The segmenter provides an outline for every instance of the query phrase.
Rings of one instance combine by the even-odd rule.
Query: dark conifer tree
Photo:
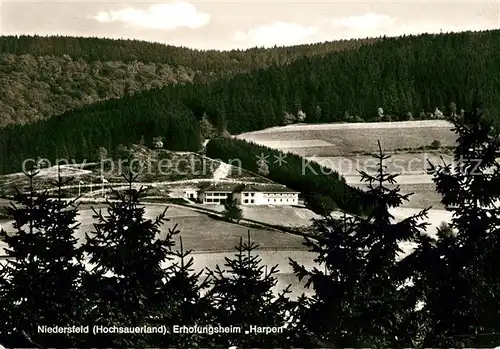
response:
[[[225,346],[272,348],[289,346],[291,342],[287,327],[292,305],[287,296],[290,291],[290,286],[278,294],[274,294],[273,289],[277,283],[275,275],[278,271],[277,266],[269,267],[262,265],[261,260],[254,252],[259,246],[250,240],[250,232],[248,232],[247,242],[243,243],[243,237],[236,248],[237,252],[233,258],[226,258],[225,271],[219,266],[209,272],[212,277],[212,288],[209,293],[213,303],[213,326],[240,326],[243,333],[219,333],[215,335],[217,344]],[[283,328],[280,333],[265,334],[252,332],[244,333],[250,330],[250,326]]]
[[[379,142],[379,153],[372,156],[378,161],[377,173],[371,174],[361,170],[361,181],[368,183],[367,197],[368,205],[371,209],[369,215],[360,219],[357,234],[359,239],[363,242],[365,265],[360,280],[365,299],[359,306],[364,319],[369,319],[360,330],[360,335],[369,338],[370,344],[385,347],[390,346],[395,347],[408,346],[411,336],[406,327],[406,319],[414,313],[417,304],[409,291],[411,283],[404,265],[400,260],[407,255],[407,251],[402,249],[402,244],[410,245],[417,242],[420,237],[425,235],[428,223],[422,221],[427,217],[428,208],[395,223],[391,210],[399,207],[410,198],[411,194],[402,194],[396,180],[399,174],[391,174],[387,172],[385,162],[392,157],[384,153]]]
[[[204,295],[210,286],[209,277],[203,275],[203,271],[195,272],[193,267],[194,259],[189,255],[193,252],[190,250],[184,250],[182,238],[180,237],[180,248],[172,253],[172,263],[167,269],[169,278],[165,282],[160,291],[161,303],[162,309],[159,316],[155,321],[158,325],[164,325],[173,330],[174,326],[187,326],[192,328],[197,326],[206,328],[211,324],[210,311],[212,308],[211,298]],[[173,333],[171,336],[159,337],[153,343],[161,347],[167,346],[186,349],[209,346],[212,347],[215,343],[212,336],[205,333]],[[173,235],[178,233],[176,226],[169,233]]]
[[[380,153],[373,156],[378,160],[378,171],[374,175],[361,171],[362,180],[369,184],[364,206],[372,208],[367,216],[348,216],[345,212],[341,220],[328,215],[313,223],[317,238],[306,240],[310,250],[319,256],[314,260],[319,266],[310,271],[291,260],[294,270],[299,279],[307,278],[307,285],[312,286],[315,292],[311,300],[311,306],[303,312],[299,328],[313,332],[317,342],[322,346],[356,347],[361,346],[397,346],[401,344],[404,319],[411,314],[415,305],[408,298],[403,290],[406,276],[399,265],[398,260],[402,251],[400,244],[404,242],[411,242],[425,230],[425,223],[418,222],[427,215],[425,210],[400,222],[395,222],[389,210],[401,205],[410,196],[401,194],[398,186],[394,187],[397,174],[388,174],[384,162],[391,157],[384,154],[379,144]],[[347,187],[344,191],[344,201],[354,200],[347,195]]]
[[[86,234],[86,241],[82,248],[92,268],[92,272],[84,284],[93,305],[86,320],[89,324],[124,327],[149,325],[153,319],[159,315],[157,311],[161,301],[158,297],[159,291],[163,285],[162,279],[167,275],[161,264],[169,260],[169,252],[174,243],[170,234],[164,239],[154,239],[160,231],[161,225],[166,222],[165,211],[154,220],[149,220],[144,217],[145,209],[138,204],[144,189],[137,190],[133,188],[134,176],[124,177],[128,182],[128,188],[124,193],[114,192],[117,201],[108,201],[107,216],[100,211],[94,211],[97,222],[94,226],[96,231],[92,235]],[[106,336],[89,336],[89,345],[124,346],[145,346],[153,337],[142,334],[115,334]]]
[[[199,126],[201,134],[202,139],[209,139],[213,137],[216,133],[216,129],[215,128],[210,121],[206,113],[205,112],[202,116],[201,120],[199,122]]]
[[[74,346],[82,343],[82,337],[77,334],[44,334],[40,330],[43,326],[52,327],[57,326],[68,327],[81,325],[85,315],[86,300],[81,288],[81,284],[85,271],[81,263],[81,255],[77,247],[77,238],[73,235],[78,226],[76,219],[78,208],[74,200],[66,201],[62,199],[62,187],[71,180],[65,180],[59,175],[56,183],[57,193],[56,198],[50,198],[46,192],[35,192],[33,182],[37,172],[31,171],[26,173],[29,183],[28,192],[17,191],[15,198],[16,203],[6,209],[14,222],[12,235],[2,231],[0,236],[8,245],[7,253],[8,259],[2,274],[3,281],[0,287],[0,294],[2,298],[2,323],[0,327],[3,338],[0,342],[7,345],[20,346],[20,345],[50,347]]]
[[[500,273],[498,269],[500,246],[500,210],[497,206],[500,198],[500,168],[497,159],[500,149],[499,136],[490,122],[484,117],[477,95],[472,110],[462,117],[453,119],[454,129],[458,136],[454,157],[454,164],[431,165],[430,172],[434,174],[437,190],[442,196],[442,204],[453,214],[450,226],[452,234],[441,231],[437,241],[432,241],[417,250],[413,261],[418,267],[418,279],[422,286],[424,306],[421,313],[427,314],[427,330],[425,345],[440,346],[458,346],[481,347],[498,345],[500,337],[494,334],[500,332],[498,317],[500,307],[497,297],[500,291]]]
[[[298,301],[298,307],[295,313],[293,327],[299,345],[304,346],[322,347],[339,346],[347,342],[344,337],[351,339],[353,329],[348,327],[354,314],[349,316],[349,306],[356,288],[363,263],[361,251],[359,251],[360,244],[355,233],[356,229],[356,220],[345,213],[340,219],[334,218],[331,213],[325,213],[323,218],[313,220],[313,227],[315,238],[306,238],[305,245],[318,256],[313,261],[318,265],[310,271],[290,258],[290,262],[299,281],[306,280],[305,287],[313,289],[314,293],[312,297],[303,296]]]
[[[136,334],[117,334],[106,336],[91,336],[87,345],[104,346],[143,346],[159,345],[167,347],[174,345],[185,348],[194,347],[199,339],[172,333],[173,325],[193,324],[200,322],[206,312],[202,311],[199,291],[204,285],[197,285],[198,274],[191,273],[192,261],[184,261],[188,254],[182,249],[177,253],[172,250],[175,244],[172,238],[180,232],[175,227],[162,234],[161,226],[170,219],[165,218],[166,210],[153,220],[145,219],[145,208],[139,204],[145,189],[134,189],[133,185],[136,178],[130,174],[126,179],[129,187],[124,193],[114,192],[117,201],[108,201],[108,215],[95,211],[98,221],[95,225],[96,232],[91,236],[87,233],[87,241],[83,247],[93,269],[85,284],[86,291],[92,296],[92,307],[86,320],[90,324],[125,327],[144,326],[159,328],[168,332],[162,335],[142,333]],[[180,265],[175,263],[180,258]]]
[[[239,222],[243,217],[243,212],[242,210],[237,203],[236,199],[234,199],[233,195],[229,195],[224,204],[224,212],[223,210],[224,217],[232,221]]]

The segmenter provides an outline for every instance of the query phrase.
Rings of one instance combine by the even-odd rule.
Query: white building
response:
[[[299,193],[284,186],[280,185],[252,185],[230,184],[219,184],[200,190],[198,197],[205,204],[223,204],[227,200],[228,196],[232,195],[239,205],[298,205],[298,199]]]
[[[198,199],[204,204],[223,204],[232,193],[238,188],[238,184],[218,184],[216,185],[212,185],[206,188],[202,189],[198,192]]]
[[[183,191],[183,198],[190,200],[197,200],[198,198],[198,191],[200,191],[196,188],[185,188]]]

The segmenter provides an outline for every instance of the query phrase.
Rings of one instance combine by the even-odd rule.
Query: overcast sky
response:
[[[500,28],[500,1],[380,1],[339,1],[329,0],[312,2],[298,1],[246,1],[236,0],[216,1],[106,2],[93,1],[79,2],[70,0],[45,2],[41,1],[0,1],[0,34],[7,35],[22,34],[92,36],[115,38],[130,38],[205,49],[220,49],[245,48],[260,46],[288,45],[328,41],[345,38],[366,37],[385,35],[389,36],[429,32],[495,29]]]

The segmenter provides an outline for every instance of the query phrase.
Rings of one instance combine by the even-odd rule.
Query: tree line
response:
[[[499,134],[483,116],[478,104],[454,122],[459,141],[455,151],[456,164],[432,164],[430,170],[444,206],[454,214],[451,222],[440,227],[436,236],[427,234],[427,209],[396,222],[389,212],[410,198],[394,185],[397,175],[385,172],[384,163],[388,156],[381,150],[373,156],[379,163],[379,171],[374,175],[363,172],[362,179],[369,187],[363,199],[373,205],[371,212],[363,216],[345,214],[339,218],[328,215],[313,221],[315,236],[304,240],[314,255],[317,268],[309,269],[290,259],[295,275],[311,289],[312,295],[291,299],[288,293],[293,285],[276,295],[271,291],[276,284],[276,267],[262,265],[250,236],[238,244],[234,257],[227,258],[225,265],[202,273],[195,271],[175,225],[160,239],[158,234],[165,220],[165,213],[154,219],[146,219],[140,203],[141,190],[133,190],[134,177],[127,177],[129,189],[108,203],[107,213],[95,210],[95,230],[80,244],[74,237],[78,207],[57,197],[53,200],[33,189],[37,173],[27,172],[31,190],[17,194],[16,203],[7,210],[14,223],[14,234],[2,233],[9,257],[0,269],[0,343],[7,346],[50,347],[81,346],[104,347],[173,347],[182,348],[205,347],[376,347],[380,348],[431,347],[495,347],[500,341],[498,317],[499,308],[500,274],[498,269],[500,212],[496,205],[499,198],[500,169],[496,158],[500,145]],[[230,333],[200,334],[170,333],[160,336],[143,332],[101,335],[69,333],[47,335],[37,331],[38,326],[67,326],[164,326],[171,331],[175,325],[198,326],[252,326],[283,327],[284,331],[267,334],[258,333],[240,334]],[[416,244],[415,250],[403,251],[403,244]],[[60,178],[55,185],[61,187],[66,183]]]
[[[342,40],[320,43],[299,45],[287,47],[262,48],[257,47],[245,50],[232,50],[228,51],[210,50],[201,50],[136,40],[111,39],[92,37],[83,37],[24,35],[18,36],[0,36],[0,54],[12,54],[19,55],[30,54],[36,56],[52,56],[61,57],[66,55],[75,60],[81,59],[88,62],[107,61],[121,61],[127,63],[138,61],[146,63],[164,63],[177,67],[181,67],[218,74],[242,72],[275,64],[286,64],[302,56],[327,54],[333,52],[355,49],[367,44],[372,44],[382,40],[382,38],[373,38]]]

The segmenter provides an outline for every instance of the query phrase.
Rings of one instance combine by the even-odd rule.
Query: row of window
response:
[[[225,200],[223,199],[216,199],[209,198],[205,199],[205,202],[208,203],[215,203],[220,204],[225,203]]]
[[[205,201],[205,203],[224,204],[226,200],[218,198],[206,198]],[[268,203],[275,202],[273,203],[279,202],[283,203],[284,202],[289,202],[291,203],[295,201],[294,199],[268,199],[267,201]],[[254,204],[256,200],[252,199],[244,199],[243,202],[245,204]]]
[[[273,203],[280,202],[288,202],[292,203],[296,201],[293,199],[279,199],[279,202],[278,199],[268,199],[267,201],[268,203],[275,202]],[[250,203],[253,204],[254,202],[254,200],[252,199],[246,199],[242,201],[244,202],[242,203],[246,204]]]
[[[264,193],[264,195],[276,197],[293,197],[297,195],[298,194],[290,193]],[[206,196],[216,196],[214,197],[221,196],[227,196],[231,194],[230,192],[208,192],[207,191]],[[243,193],[244,198],[245,197],[249,197],[247,196],[254,197],[256,193],[250,193],[247,192]]]
[[[265,193],[265,195],[275,197],[292,197],[296,195],[297,194],[291,193]]]
[[[207,191],[206,196],[223,196],[225,197],[231,194],[227,192],[208,192]]]
[[[279,200],[280,203],[281,202],[294,202],[294,200],[292,199],[279,199]],[[272,199],[268,199],[268,202],[278,202],[277,200],[278,200],[278,199]]]

